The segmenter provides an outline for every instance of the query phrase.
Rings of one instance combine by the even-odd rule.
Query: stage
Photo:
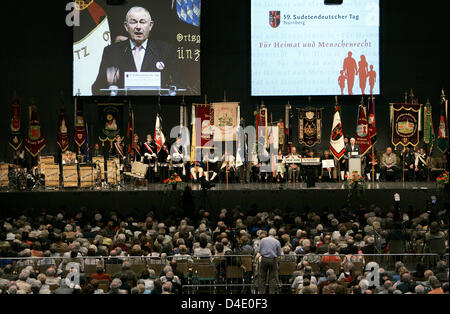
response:
[[[152,210],[158,215],[172,214],[186,216],[195,215],[201,208],[214,212],[223,208],[231,209],[235,206],[239,206],[246,211],[279,209],[285,211],[296,211],[300,212],[313,209],[332,208],[339,208],[347,203],[349,192],[342,183],[319,183],[313,188],[306,188],[306,183],[289,184],[285,183],[276,183],[258,184],[218,184],[213,188],[207,191],[201,190],[200,184],[189,184],[192,192],[187,194],[182,186],[175,190],[168,186],[161,184],[150,184],[146,187],[134,187],[129,185],[120,187],[97,189],[71,189],[49,190],[38,189],[30,191],[0,191],[1,215],[16,215],[24,210],[28,213],[45,208],[50,212],[65,211],[75,211],[84,206],[91,210],[109,211],[116,210],[124,215],[131,214],[145,214]],[[366,206],[373,204],[384,208],[392,206],[394,193],[399,193],[401,198],[400,205],[406,208],[409,204],[421,209],[428,204],[433,196],[438,196],[437,208],[442,209],[444,204],[448,202],[448,193],[438,190],[435,184],[422,182],[400,183],[384,182],[375,184],[367,183],[362,196],[360,200],[352,199],[352,206],[359,202]]]

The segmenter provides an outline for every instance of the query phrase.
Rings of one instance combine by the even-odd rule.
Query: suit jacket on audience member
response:
[[[393,166],[398,166],[398,160],[396,154],[392,153],[388,156],[385,152],[382,157],[381,164],[382,167]]]

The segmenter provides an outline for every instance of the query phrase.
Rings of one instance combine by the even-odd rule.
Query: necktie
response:
[[[140,53],[140,50],[143,48],[140,46],[136,46],[133,50],[133,55],[136,67],[138,72],[140,72],[141,71],[142,61]]]

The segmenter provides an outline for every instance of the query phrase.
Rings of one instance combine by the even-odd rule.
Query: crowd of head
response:
[[[83,207],[77,214],[51,213],[43,210],[32,216],[0,217],[0,293],[14,294],[19,293],[78,293],[95,294],[103,292],[141,294],[182,293],[189,279],[176,267],[183,261],[188,261],[191,266],[195,258],[211,258],[232,255],[251,255],[256,266],[251,276],[246,279],[250,282],[258,280],[259,244],[263,238],[273,236],[280,242],[282,250],[280,260],[296,262],[296,270],[284,283],[291,286],[292,293],[313,294],[347,293],[358,294],[381,293],[448,293],[448,218],[446,212],[418,210],[411,206],[404,210],[395,207],[382,209],[373,205],[367,208],[352,209],[342,208],[314,210],[308,209],[301,212],[276,210],[265,211],[254,208],[246,212],[238,207],[229,210],[223,209],[216,212],[200,211],[196,218],[163,219],[150,212],[135,217],[123,216],[117,211],[91,210]],[[401,257],[385,259],[386,263],[359,254],[407,253],[438,253],[433,261],[417,258],[412,266]],[[66,267],[68,263],[76,263],[81,274],[79,282],[74,282],[67,274]],[[380,268],[380,285],[374,285],[367,277],[367,270]],[[133,265],[145,259],[147,267],[137,272],[133,269]],[[151,263],[163,263],[159,274],[151,267]],[[340,262],[339,269],[327,268],[328,262]],[[93,264],[96,271],[87,275],[83,270]],[[110,264],[120,264],[115,273],[108,271]],[[108,281],[108,289],[99,289],[99,283]],[[400,249],[392,243],[400,240],[404,247]],[[362,262],[364,269],[353,267]],[[436,248],[436,240],[445,246]],[[314,269],[313,264],[319,265],[318,269]]]

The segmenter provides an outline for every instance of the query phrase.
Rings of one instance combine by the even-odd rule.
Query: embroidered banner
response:
[[[98,104],[99,112],[99,139],[103,144],[107,141],[114,142],[115,138],[118,134],[123,136],[123,111],[124,103],[109,103],[105,104]]]
[[[409,146],[407,145],[417,146],[419,143],[419,114],[421,109],[421,105],[417,104],[392,104],[393,117],[392,120],[392,143],[396,148],[398,145]]]
[[[316,145],[321,143],[322,125],[322,109],[309,108],[299,109],[299,140],[300,144],[304,144],[308,147],[312,147]]]
[[[37,113],[37,106],[31,105],[29,108],[29,125],[27,134],[25,142],[25,147],[28,152],[34,157],[35,157],[45,148],[46,144],[45,138],[43,137]]]
[[[74,126],[75,124],[74,137],[75,142],[80,148],[86,141],[87,134],[86,130],[86,126],[84,118],[83,109],[83,104],[79,99],[77,96],[75,99],[75,121]]]
[[[236,141],[236,132],[240,118],[239,107],[239,103],[235,102],[226,102],[222,103],[213,103],[212,106],[214,110],[214,141]]]
[[[65,114],[65,110],[64,105],[62,105],[60,111],[60,112],[57,129],[57,143],[60,148],[62,152],[64,152],[68,149],[69,145],[68,131],[66,119]]]
[[[13,100],[12,109],[12,114],[10,126],[9,139],[9,144],[15,151],[19,150],[23,142],[21,131],[20,109],[19,99],[15,99]]]
[[[367,118],[366,109],[363,104],[359,105],[358,115],[358,119],[356,133],[356,142],[360,147],[361,151],[361,155],[364,156],[372,147],[371,139],[369,131],[369,124]]]

